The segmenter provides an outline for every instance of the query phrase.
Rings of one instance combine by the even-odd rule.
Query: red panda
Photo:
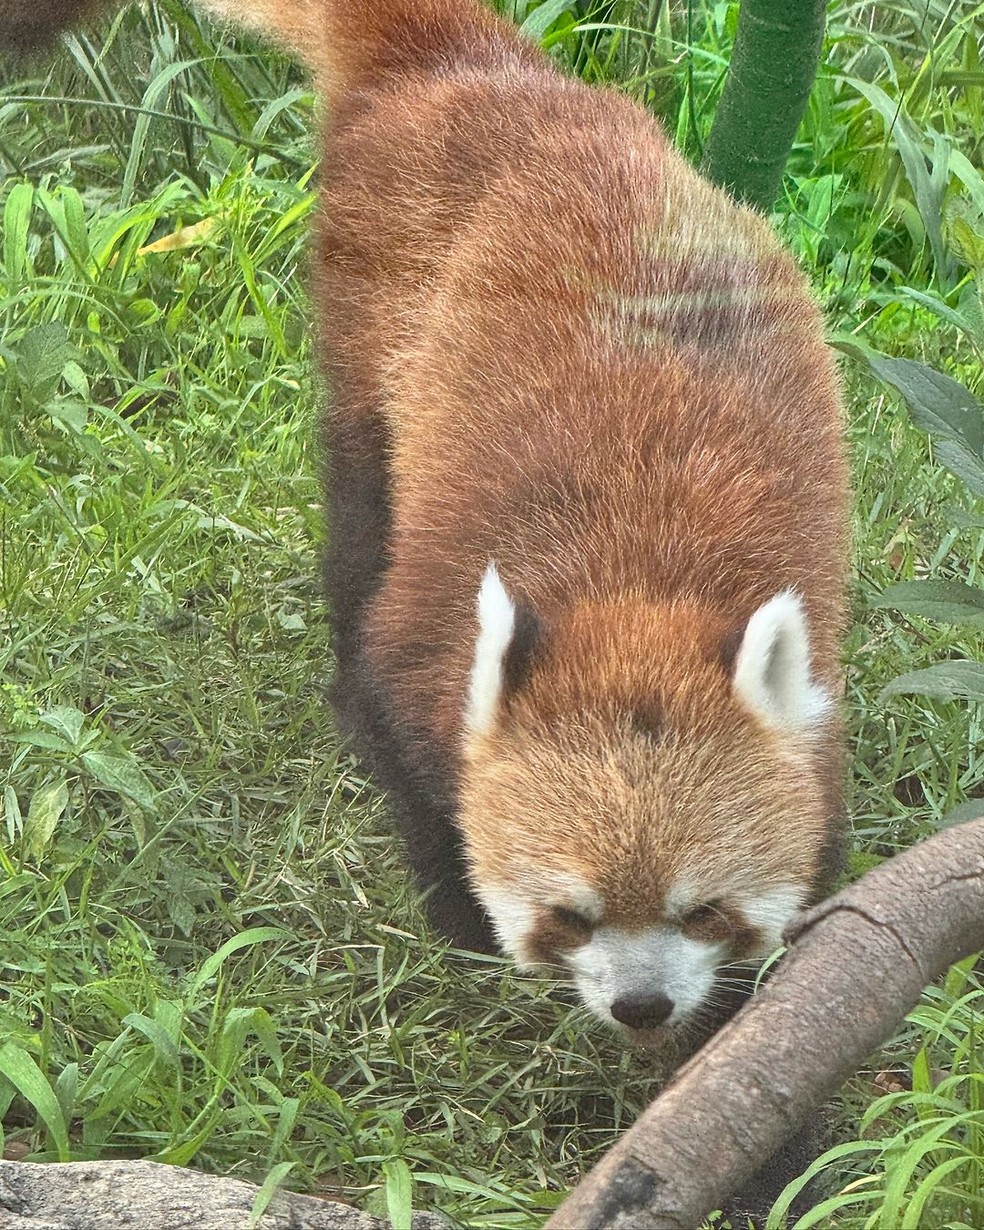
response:
[[[330,547],[327,568],[337,666],[334,702],[343,725],[386,789],[434,922],[459,946],[508,952],[522,965],[562,970],[593,1014],[636,1040],[654,1040],[710,1017],[735,977],[776,948],[792,915],[826,889],[841,836],[841,731],[836,702],[848,552],[848,491],[837,380],[811,294],[765,220],[701,179],[672,147],[656,121],[628,98],[565,78],[507,24],[470,0],[200,0],[203,9],[268,33],[309,64],[328,107],[315,282],[333,404],[322,425]],[[63,0],[59,21],[85,6]]]

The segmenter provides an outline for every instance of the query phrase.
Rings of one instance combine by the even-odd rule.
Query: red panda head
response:
[[[778,947],[786,923],[812,896],[830,823],[816,748],[825,739],[832,706],[826,690],[812,680],[806,620],[800,598],[787,590],[762,603],[743,624],[686,600],[655,604],[640,596],[581,602],[546,626],[510,597],[491,564],[478,594],[479,627],[469,688],[460,819],[473,885],[492,920],[501,944],[523,967],[562,967],[593,1014],[637,1036],[694,1022],[728,982],[727,967],[761,959]]]

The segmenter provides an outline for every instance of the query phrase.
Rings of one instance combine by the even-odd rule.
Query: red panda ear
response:
[[[494,563],[489,562],[477,597],[478,633],[469,684],[465,716],[467,729],[473,734],[487,733],[494,727],[501,702],[520,686],[527,673],[539,636],[539,622],[534,612],[525,604],[516,604],[506,591]]]
[[[748,708],[771,727],[778,729],[808,729],[820,724],[830,710],[831,701],[826,689],[811,679],[808,627],[801,601],[795,592],[786,590],[756,609],[745,626],[736,649],[728,647],[733,656],[732,680],[735,696]]]

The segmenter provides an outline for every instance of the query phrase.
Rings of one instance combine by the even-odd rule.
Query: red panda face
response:
[[[489,913],[502,946],[523,966],[560,969],[575,984],[585,1005],[600,1019],[640,1038],[690,1023],[713,1004],[735,965],[760,960],[779,947],[784,927],[811,897],[829,821],[812,749],[827,717],[825,694],[810,680],[802,612],[794,597],[782,594],[755,612],[725,658],[709,649],[722,641],[713,617],[701,621],[693,611],[633,603],[587,605],[552,630],[549,647],[535,651],[527,677],[510,693],[508,649],[517,627],[505,589],[487,573],[482,596],[485,608],[471,683],[460,817],[474,888]]]
[[[627,926],[608,915],[604,896],[579,877],[548,876],[538,879],[534,871],[517,884],[482,885],[481,898],[494,922],[502,946],[524,968],[550,970],[572,980],[585,1006],[602,1022],[621,1027],[634,1040],[648,1040],[654,1032],[689,1025],[714,1003],[727,981],[729,967],[762,960],[780,946],[783,929],[808,897],[809,885],[793,884],[703,902],[683,880],[662,904],[652,901],[653,922]],[[539,904],[547,896],[554,904]]]

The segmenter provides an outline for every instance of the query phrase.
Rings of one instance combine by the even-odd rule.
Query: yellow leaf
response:
[[[154,253],[177,251],[197,246],[209,239],[220,225],[221,218],[212,216],[192,225],[179,228],[170,234],[138,250],[138,255]]]

